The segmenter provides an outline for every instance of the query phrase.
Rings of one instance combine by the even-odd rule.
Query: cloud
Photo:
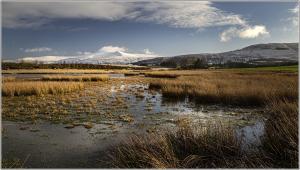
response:
[[[9,28],[22,28],[39,27],[47,24],[55,19],[60,19],[64,18],[73,19],[78,19],[76,18],[114,21],[123,19],[130,20],[137,22],[153,22],[159,24],[165,24],[171,27],[188,28],[202,29],[208,27],[230,25],[244,25],[248,22],[240,16],[240,15],[224,11],[214,7],[212,2],[198,1],[200,2],[173,2],[169,1],[159,2],[126,2],[114,1],[108,2],[36,2],[32,3],[28,2],[3,2],[3,26]]]
[[[87,51],[81,52],[83,51],[78,51],[77,54],[80,55],[88,55],[92,53],[90,52],[85,52]]]
[[[109,53],[118,52],[119,51],[120,52],[124,52],[128,50],[124,47],[110,46],[104,46],[100,49],[98,50],[101,52],[105,52]]]
[[[152,54],[154,53],[149,50],[149,49],[145,49],[143,50],[145,54]]]
[[[153,2],[145,5],[143,11],[145,11],[141,16],[137,17],[137,21],[149,22],[153,22],[161,24],[166,24],[173,27],[186,28],[195,28],[200,29],[206,27],[218,26],[229,25],[243,25],[247,22],[239,15],[223,11],[215,7],[213,7],[211,2],[199,1],[200,2],[193,1],[191,2]]]
[[[291,12],[293,16],[288,18],[287,20],[290,21],[292,21],[292,23],[294,26],[298,26],[299,24],[299,4],[297,4],[294,8],[290,9],[289,8],[290,14]]]
[[[58,19],[67,18],[69,19],[84,18],[103,20],[108,20],[112,21],[121,19],[128,16],[128,17],[132,16],[131,11],[132,7],[124,3],[118,2],[119,3],[113,2],[3,2],[3,27],[13,28],[26,27],[24,28],[33,27],[38,27],[46,24],[50,22],[54,19]]]
[[[254,25],[256,26],[246,28],[241,30],[239,33],[239,37],[242,38],[255,38],[262,35],[269,35],[269,33],[266,28],[265,26],[261,25]]]
[[[246,26],[240,29],[236,27],[231,27],[228,29],[224,31],[220,34],[220,41],[222,42],[226,42],[236,37],[244,39],[249,39],[256,38],[260,36],[265,36],[269,35],[269,33],[264,25],[257,25],[253,26]]]
[[[24,51],[27,53],[39,52],[43,52],[52,51],[52,49],[47,47],[39,47],[37,48],[25,49]]]

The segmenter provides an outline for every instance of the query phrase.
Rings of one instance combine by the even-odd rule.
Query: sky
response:
[[[203,1],[142,1],[136,2],[132,1],[124,2],[120,1],[82,2],[67,1],[61,2],[8,2],[2,2],[2,59],[8,60],[25,57],[54,56],[74,56],[94,53],[102,49],[115,50],[121,49],[125,51],[135,53],[154,54],[160,56],[172,56],[184,54],[207,53],[223,52],[242,48],[252,44],[284,42],[299,42],[299,26],[298,21],[299,5],[297,1],[283,2],[225,2]]]

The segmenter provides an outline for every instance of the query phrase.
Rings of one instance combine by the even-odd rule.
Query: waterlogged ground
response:
[[[208,121],[216,123],[229,123],[237,127],[237,135],[245,135],[245,149],[250,144],[257,144],[257,137],[263,134],[263,121],[261,117],[263,110],[258,108],[248,108],[226,107],[218,105],[197,105],[193,102],[187,99],[183,101],[170,101],[163,98],[159,91],[149,90],[148,83],[153,79],[140,76],[126,77],[122,75],[111,75],[112,79],[107,82],[101,82],[85,83],[85,89],[79,92],[62,95],[30,96],[26,97],[2,97],[2,155],[4,160],[20,160],[24,167],[54,167],[59,168],[78,167],[105,167],[106,162],[101,160],[105,160],[105,150],[125,139],[129,136],[135,134],[159,133],[167,129],[174,130],[182,120],[197,124]]]

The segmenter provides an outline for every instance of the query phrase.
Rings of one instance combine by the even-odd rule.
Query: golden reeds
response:
[[[66,93],[78,90],[83,89],[84,85],[83,83],[79,82],[53,82],[33,81],[19,81],[17,82],[7,82],[3,83],[2,88],[2,96],[23,96],[34,95],[55,94],[59,94]]]
[[[95,75],[91,76],[43,76],[42,79],[44,81],[105,81],[109,80],[109,76],[107,75]]]
[[[269,103],[267,108],[270,113],[268,116],[268,119],[265,124],[265,134],[262,139],[263,152],[269,157],[272,158],[272,162],[275,166],[283,168],[294,168],[298,167],[298,143],[299,145],[298,136],[298,101],[289,101],[282,99],[284,100],[276,100]]]
[[[257,159],[252,159],[252,154],[246,154],[242,149],[241,138],[237,137],[233,128],[227,125],[215,124],[206,124],[206,126],[199,126],[192,128],[186,125],[182,126],[175,132],[170,132],[162,134],[152,134],[145,137],[133,136],[126,141],[115,148],[109,151],[113,166],[119,168],[234,168],[257,167],[266,167],[265,163],[261,160]]]
[[[9,82],[16,81],[16,78],[14,77],[2,77],[2,82]]]
[[[106,74],[113,73],[113,71],[97,69],[13,69],[11,70],[2,70],[2,73],[5,74],[63,74],[67,73],[78,74]]]
[[[220,103],[236,105],[263,105],[270,99],[277,98],[298,99],[298,86],[297,75],[262,74],[250,74],[242,75],[225,71],[223,72],[206,72],[205,74],[201,74],[189,76],[182,76],[173,80],[165,80],[167,79],[156,80],[150,83],[150,88],[158,88],[162,90],[162,93],[165,97],[180,98],[190,97],[201,103]]]

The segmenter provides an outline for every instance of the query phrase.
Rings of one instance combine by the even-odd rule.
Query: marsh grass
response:
[[[16,81],[16,79],[17,78],[13,77],[9,76],[11,77],[2,77],[2,82],[9,82]]]
[[[285,98],[289,100],[293,100],[298,98],[298,86],[297,75],[262,74],[250,74],[242,75],[232,72],[211,72],[201,73],[201,72],[197,75],[182,76],[176,79],[167,79],[153,80],[150,84],[150,89],[161,89],[163,96],[169,98],[184,98],[189,97],[195,99],[196,102],[201,103],[220,103],[232,105],[257,106],[266,104],[270,99],[279,98],[277,99]]]
[[[268,108],[270,114],[268,119],[265,124],[265,135],[262,139],[262,144],[263,150],[265,154],[272,158],[272,162],[275,167],[288,168],[294,168],[298,167],[298,142],[299,144],[298,137],[298,102],[294,101],[280,100],[276,100],[269,103]]]
[[[13,69],[9,70],[2,70],[2,73],[5,74],[63,74],[67,73],[74,74],[106,74],[113,73],[113,71],[106,70],[102,69],[103,70],[99,69]]]
[[[85,76],[43,76],[42,79],[44,81],[107,81],[109,80],[109,76],[107,75],[100,75],[94,76],[96,75],[91,76],[87,76],[87,75]]]
[[[109,151],[113,166],[119,168],[235,168],[258,167],[265,167],[267,166],[260,157],[252,153],[246,153],[242,150],[241,139],[236,136],[233,128],[231,127],[219,124],[210,124],[207,126],[201,126],[193,128],[186,125],[181,125],[179,129],[175,132],[170,132],[163,134],[154,134],[144,137],[134,136],[130,138],[124,143]]]
[[[244,141],[243,135],[237,135],[233,127],[219,123],[210,123],[190,126],[186,121],[178,121],[179,128],[176,132],[170,131],[162,134],[154,133],[147,136],[134,136],[109,151],[110,157],[112,160],[112,166],[119,168],[298,168],[298,106],[296,101],[288,101],[284,99],[278,100],[276,99],[268,105],[267,109],[270,114],[264,126],[265,132],[262,137],[257,137],[261,144],[251,149],[245,149],[242,144]]]
[[[16,159],[2,159],[2,163],[1,168],[23,168],[23,164],[24,164],[20,159],[14,158]]]
[[[53,82],[33,81],[19,81],[17,82],[4,82],[2,86],[2,96],[25,96],[36,95],[38,96],[48,94],[61,94],[76,91],[84,88],[84,84],[80,82]]]

